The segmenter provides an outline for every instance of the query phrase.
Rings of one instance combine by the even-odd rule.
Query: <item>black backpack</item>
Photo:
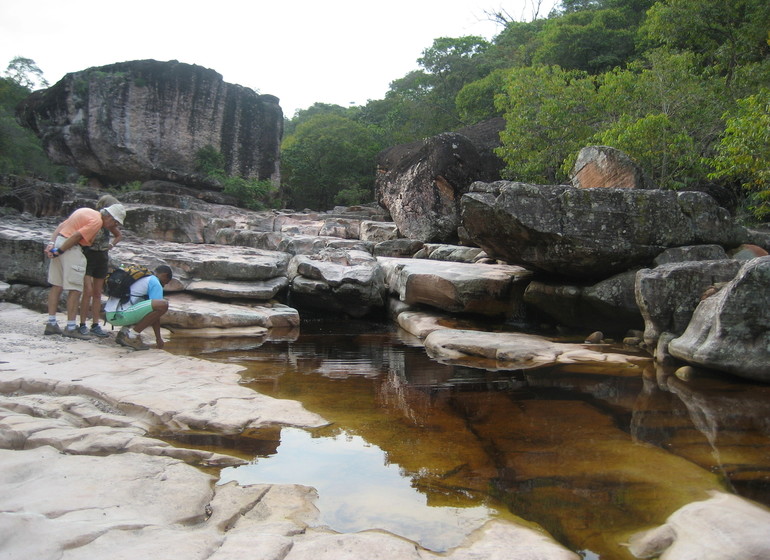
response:
[[[152,275],[152,272],[147,268],[141,265],[131,265],[126,268],[116,268],[107,275],[105,282],[105,292],[107,296],[119,298],[121,304],[128,302],[130,298],[130,289],[134,282],[144,277]]]

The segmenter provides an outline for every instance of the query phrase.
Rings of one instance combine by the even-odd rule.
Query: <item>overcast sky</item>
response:
[[[477,35],[490,39],[502,29],[487,18],[485,12],[504,10],[517,20],[532,20],[533,3],[541,2],[540,15],[545,17],[557,0],[386,0],[375,2],[364,0],[134,0],[125,3],[106,0],[0,0],[0,72],[17,56],[33,59],[51,85],[69,72],[123,61],[144,59],[171,60],[201,65],[219,72],[226,81],[279,97],[285,115],[291,117],[296,109],[306,108],[316,102],[362,105],[371,99],[383,99],[390,82],[419,67],[416,60],[435,38]]]

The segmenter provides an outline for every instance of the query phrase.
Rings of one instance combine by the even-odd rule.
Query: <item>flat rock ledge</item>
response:
[[[484,364],[487,369],[508,370],[518,370],[533,369],[551,365],[578,364],[597,366],[608,366],[615,370],[627,368],[640,373],[644,366],[652,363],[650,358],[598,351],[590,348],[591,345],[553,342],[539,336],[517,333],[494,333],[477,331],[446,329],[438,329],[427,335],[424,341],[426,350],[431,357],[445,363],[463,365]]]
[[[5,302],[0,307],[0,557],[11,560],[163,558],[169,560],[222,560],[250,558],[269,560],[350,560],[363,558],[389,560],[472,560],[579,560],[579,556],[554,541],[550,536],[527,525],[498,520],[490,521],[470,533],[461,546],[440,555],[385,531],[374,530],[340,535],[319,524],[315,490],[302,485],[217,485],[217,477],[198,468],[201,464],[213,467],[244,463],[237,457],[174,446],[153,437],[156,432],[175,433],[196,430],[226,434],[250,429],[286,426],[311,427],[324,425],[327,421],[293,401],[270,398],[238,384],[240,367],[177,356],[158,350],[138,352],[115,346],[114,340],[86,342],[42,335],[44,315]]]
[[[442,363],[453,365],[462,365],[499,371],[527,370],[559,365],[585,365],[597,370],[608,368],[615,373],[622,371],[632,374],[639,374],[653,362],[651,356],[620,353],[609,351],[604,345],[555,342],[542,336],[512,332],[494,332],[484,331],[468,323],[445,314],[421,311],[408,310],[397,314],[396,321],[402,329],[417,339],[416,344],[422,344],[430,357]]]

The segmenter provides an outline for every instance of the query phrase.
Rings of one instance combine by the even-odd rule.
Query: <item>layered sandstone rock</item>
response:
[[[408,305],[426,305],[432,308],[455,313],[508,317],[522,315],[524,289],[531,276],[530,272],[520,267],[505,265],[477,265],[465,263],[435,261],[419,259],[379,258],[389,289]]]
[[[141,60],[114,64],[68,74],[52,87],[34,93],[17,108],[18,120],[42,138],[45,151],[53,162],[74,167],[80,174],[109,183],[120,183],[139,180],[164,179],[195,186],[221,190],[221,186],[196,174],[196,153],[203,147],[212,146],[224,156],[226,173],[250,178],[279,180],[279,153],[283,122],[283,115],[277,98],[271,95],[261,95],[248,88],[224,82],[222,76],[213,70],[174,61]]]
[[[709,288],[729,281],[733,279],[743,263],[737,260],[723,259],[722,260],[694,261],[664,264],[652,269],[643,269],[636,272],[635,285],[636,302],[644,319],[645,326],[644,335],[645,341],[650,347],[654,347],[662,333],[667,332],[677,336],[681,335],[687,327],[697,306]]]
[[[749,232],[732,220],[726,210],[717,205],[714,199],[703,193],[632,189],[578,189],[567,186],[544,186],[501,181],[494,183],[476,183],[462,199],[462,223],[470,238],[492,257],[547,273],[576,278],[605,278],[632,268],[647,265],[665,249],[683,245],[716,244],[726,247],[735,247],[751,238]]]
[[[747,261],[734,278],[718,292],[699,303],[684,333],[669,344],[669,350],[672,355],[688,362],[732,373],[764,382],[770,381],[770,302],[770,255]]]

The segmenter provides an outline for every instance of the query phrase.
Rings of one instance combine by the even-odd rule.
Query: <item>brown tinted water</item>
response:
[[[644,370],[567,366],[504,372],[445,365],[432,361],[411,337],[391,326],[352,321],[307,323],[280,342],[255,339],[171,339],[168,350],[244,366],[243,383],[266,395],[297,400],[331,422],[326,428],[308,431],[291,428],[264,430],[235,437],[212,434],[185,437],[184,445],[196,444],[248,458],[251,464],[221,470],[221,482],[303,484],[317,488],[321,523],[342,532],[381,528],[411,539],[432,550],[443,551],[459,544],[464,536],[493,516],[535,523],[585,558],[617,559],[632,558],[622,544],[632,533],[661,523],[681,505],[708,498],[708,490],[730,491],[770,506],[770,388],[723,376],[701,374],[684,382],[653,363]]]

